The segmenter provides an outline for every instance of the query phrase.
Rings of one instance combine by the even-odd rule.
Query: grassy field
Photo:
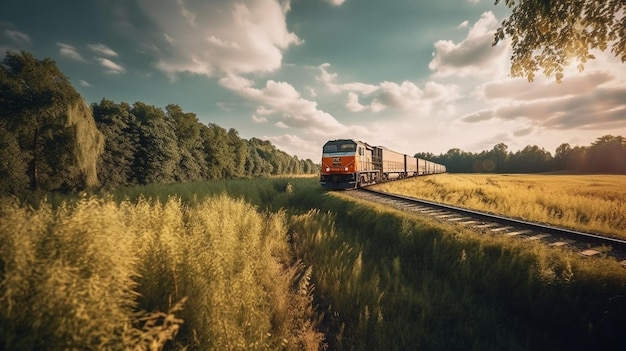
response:
[[[626,176],[614,175],[539,175],[446,174],[434,176],[419,177],[377,185],[373,187],[375,189],[494,213],[596,233],[600,233],[626,239]]]
[[[0,350],[63,350],[74,349],[115,350],[318,350],[477,350],[625,349],[626,338],[621,329],[626,308],[626,274],[617,262],[601,258],[592,260],[534,243],[481,235],[352,198],[347,192],[326,192],[315,179],[272,178],[120,188],[113,194],[74,196],[66,200],[56,197],[33,206],[10,199],[0,199]]]
[[[623,292],[626,287],[625,271],[616,261],[605,259],[589,260],[574,254],[535,243],[484,235],[423,219],[366,201],[356,200],[344,192],[333,192],[321,197],[309,197],[301,207],[319,208],[293,217],[292,224],[295,254],[307,265],[313,267],[312,281],[315,287],[315,301],[324,318],[322,326],[331,350],[549,350],[572,349],[620,349],[626,346],[626,339],[619,330],[626,303]]]
[[[44,201],[33,207],[12,199],[0,199],[0,350],[160,350],[164,348],[178,350],[319,350],[323,344],[323,335],[317,331],[310,286],[310,270],[292,257],[288,243],[288,218],[284,210],[268,211],[244,199],[243,192],[260,203],[269,200],[283,201],[290,196],[293,185],[286,179],[210,183],[146,187],[140,192],[136,186],[116,195],[72,197],[69,201],[52,204]],[[185,198],[169,196],[178,190]],[[230,189],[232,196],[227,196],[225,189]]]

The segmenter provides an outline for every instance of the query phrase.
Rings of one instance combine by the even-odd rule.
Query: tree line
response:
[[[319,172],[319,166],[309,159],[301,160],[278,149],[268,141],[253,138],[248,140],[241,138],[235,128],[227,130],[213,123],[201,124],[196,115],[174,104],[161,108],[141,102],[131,104],[103,99],[98,103],[87,104],[52,59],[37,60],[28,52],[15,53],[8,51],[0,66],[0,194],[20,194],[30,191],[73,191],[102,186],[108,188],[124,185],[181,182],[292,174],[310,174]]]
[[[457,148],[450,149],[447,153],[438,155],[430,153],[417,153],[415,157],[424,158],[446,165],[448,172],[455,173],[491,172],[502,173],[529,173],[563,171],[593,173],[626,174],[626,138],[620,136],[606,135],[598,138],[590,146],[573,146],[565,142],[556,148],[554,156],[543,148],[534,145],[530,145],[515,152],[509,151],[507,145],[503,143],[496,144],[491,150],[486,150],[479,153],[464,152]]]

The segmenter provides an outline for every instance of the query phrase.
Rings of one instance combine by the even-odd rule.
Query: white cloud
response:
[[[166,33],[163,33],[164,37],[169,44],[174,44],[175,40],[170,36]],[[152,51],[158,52],[161,51],[157,48],[158,49]],[[153,43],[152,45],[154,45]],[[156,47],[155,45],[154,47]]]
[[[384,81],[377,85],[355,82],[340,84],[336,83],[338,75],[327,71],[331,64],[325,63],[318,67],[320,74],[317,78],[333,93],[348,92],[345,107],[352,112],[360,112],[366,110],[373,112],[377,112],[388,109],[424,113],[430,113],[438,102],[454,100],[457,96],[457,87],[453,85],[443,85],[430,80],[425,84],[424,89],[420,89],[414,82],[404,81],[399,84],[394,82]]]
[[[179,7],[181,16],[185,19],[190,26],[195,27],[197,26],[196,17],[196,15],[192,12],[187,9],[183,0],[177,0],[177,3]]]
[[[469,23],[467,20],[465,20],[456,27],[458,29],[463,29],[468,27]]]
[[[486,121],[492,119],[494,115],[494,110],[492,109],[483,109],[485,110],[481,110],[477,111],[464,115],[461,119],[466,122],[471,123]]]
[[[30,44],[31,40],[30,36],[22,32],[16,30],[6,29],[4,31],[5,36],[7,37],[16,43],[21,45],[24,44]]]
[[[319,68],[320,74],[316,79],[320,81],[333,93],[338,93],[347,91],[358,92],[368,94],[376,91],[379,87],[375,85],[357,82],[351,83],[340,84],[334,83],[338,75],[335,73],[330,73],[326,70],[331,66],[329,63],[325,63],[317,67]]]
[[[326,140],[315,139],[311,138],[304,139],[297,135],[291,134],[284,134],[277,136],[264,136],[262,139],[270,141],[280,149],[285,151],[293,155],[301,155],[300,159],[310,159],[317,163],[321,161],[321,146]]]
[[[256,111],[255,113],[258,115],[263,116],[267,116],[273,114],[275,111],[264,106],[259,106]]]
[[[87,62],[86,61],[80,54],[74,46],[62,43],[57,42],[57,44],[60,48],[59,50],[59,54],[64,57],[83,62]]]
[[[548,77],[538,74],[532,83],[523,78],[512,78],[494,73],[463,80],[468,94],[455,103],[457,110],[464,112],[450,117],[448,124],[451,129],[445,132],[449,135],[459,135],[452,138],[462,150],[477,152],[493,146],[498,142],[505,142],[511,150],[521,149],[527,145],[537,145],[553,150],[561,143],[565,142],[583,145],[591,143],[599,136],[608,134],[619,135],[626,133],[626,71],[622,62],[609,52],[594,51],[595,60],[588,60],[584,71],[579,72],[575,63],[565,68],[563,82],[558,85],[553,77]]]
[[[551,78],[541,76],[532,83],[523,78],[492,81],[479,86],[478,90],[487,103],[493,107],[464,115],[460,119],[469,123],[483,122],[492,119],[497,119],[506,121],[523,120],[529,125],[546,129],[564,130],[569,129],[593,129],[598,130],[614,128],[626,128],[626,100],[622,97],[626,96],[626,84],[616,79],[613,73],[603,70],[591,70],[582,74],[566,75],[566,79],[559,85]]]
[[[489,82],[479,87],[486,99],[529,100],[562,97],[570,95],[579,95],[589,93],[602,85],[615,79],[614,75],[607,71],[597,70],[586,73],[571,75],[560,84],[556,84],[552,79],[539,78],[537,82],[530,83],[527,79],[523,78],[497,80]]]
[[[268,118],[267,117],[275,112],[274,110],[266,108],[265,106],[259,106],[253,115],[252,118],[256,123],[263,123],[268,122]]]
[[[268,119],[266,117],[262,116],[252,115],[252,120],[257,123],[264,123],[268,122]]]
[[[551,129],[571,129],[575,128],[594,129],[609,129],[614,126],[626,127],[626,120],[624,116],[626,112],[626,102],[623,98],[626,94],[626,88],[599,88],[592,93],[579,96],[570,96],[554,99],[543,99],[500,106],[494,112],[494,116],[502,120],[525,119],[531,124]]]
[[[104,58],[98,58],[98,60],[101,64],[101,65],[107,69],[105,72],[108,74],[120,74],[125,72],[126,71],[124,67],[108,59]]]
[[[92,85],[86,81],[81,79],[80,81],[79,79],[79,84],[84,87],[89,87]]]
[[[178,1],[174,3],[166,0],[152,1],[141,1],[142,9],[158,29],[162,36],[156,38],[155,44],[158,48],[155,66],[174,80],[177,74],[184,72],[209,76],[224,74],[239,75],[249,73],[265,73],[274,71],[281,67],[284,50],[293,45],[297,45],[302,42],[296,35],[287,29],[286,16],[290,8],[289,1],[269,0],[253,0],[210,2],[199,0]]]
[[[352,125],[347,126],[341,123],[330,114],[320,109],[316,102],[303,98],[299,92],[289,83],[270,80],[266,82],[264,87],[256,88],[253,81],[240,76],[228,75],[219,80],[220,85],[259,105],[252,118],[257,123],[269,122],[271,117],[280,119],[272,124],[282,130],[289,130],[289,134],[265,137],[280,149],[290,154],[318,161],[320,154],[320,146],[329,139],[338,138],[360,138],[367,140],[367,136],[372,134],[365,127]],[[307,135],[305,140],[296,135]]]
[[[435,72],[434,77],[443,77],[456,76],[460,77],[489,75],[487,76],[501,76],[509,66],[507,52],[508,54],[508,46],[502,45],[492,46],[495,30],[499,23],[492,12],[484,12],[481,17],[470,29],[466,38],[459,43],[455,43],[449,40],[439,40],[434,44],[435,50],[432,61],[429,64],[429,68]]]
[[[347,100],[345,105],[348,110],[352,112],[359,112],[365,110],[367,107],[359,103],[359,95],[353,92],[349,92]]]
[[[107,46],[106,45],[99,43],[95,43],[97,44],[88,44],[87,46],[93,51],[100,54],[112,57],[117,57],[118,55],[119,54]]]
[[[336,6],[340,6],[347,0],[327,0],[331,5]]]
[[[282,128],[289,128],[304,129],[311,133],[323,135],[330,132],[340,132],[345,131],[347,127],[338,122],[332,115],[319,109],[316,102],[302,98],[295,88],[288,83],[268,80],[264,88],[255,88],[252,81],[241,76],[229,75],[219,79],[220,85],[235,92],[240,95],[263,106],[268,106],[271,110],[282,114],[282,121],[277,125]],[[259,111],[265,111],[257,109],[256,114],[258,118]]]
[[[408,81],[405,81],[400,84],[386,81],[379,84],[381,85],[377,93],[377,97],[371,102],[374,104],[379,104],[388,108],[403,110],[410,110],[422,101],[423,94],[422,90],[413,83]]]

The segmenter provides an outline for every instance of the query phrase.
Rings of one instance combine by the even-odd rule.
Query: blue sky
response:
[[[626,136],[626,66],[608,53],[596,53],[597,59],[589,62],[582,73],[570,66],[561,85],[552,78],[537,77],[533,83],[509,76],[510,46],[506,43],[492,48],[493,32],[510,11],[503,5],[493,6],[493,0],[238,0],[72,0],[50,1],[21,0],[4,4],[0,20],[0,50],[26,50],[38,58],[51,57],[89,103],[106,98],[120,103],[140,101],[161,107],[174,102],[188,112],[196,113],[200,121],[238,130],[241,137],[266,139],[293,155],[318,161],[324,141],[339,138],[353,138],[408,154],[419,152],[444,153],[453,147],[478,153],[502,142],[513,152],[527,145],[538,145],[553,153],[562,142],[586,146],[605,133]]]

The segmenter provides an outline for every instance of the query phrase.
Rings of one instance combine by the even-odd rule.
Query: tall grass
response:
[[[287,244],[286,217],[285,212],[259,214],[254,207],[241,200],[235,200],[223,195],[207,199],[192,207],[181,206],[180,199],[171,199],[164,203],[151,204],[141,199],[133,211],[129,211],[127,220],[141,232],[144,246],[140,252],[141,263],[139,289],[145,295],[138,301],[148,309],[163,309],[170,302],[187,296],[187,304],[194,307],[181,311],[181,318],[186,321],[181,330],[187,345],[200,349],[231,350],[317,350],[323,338],[314,329],[308,282],[300,282],[305,269],[300,265],[290,266],[291,258]],[[300,284],[304,284],[303,289],[295,289]]]
[[[125,189],[109,198],[82,197],[51,205],[46,201],[33,208],[5,199],[0,206],[0,349],[59,349],[318,350],[328,344],[329,350],[437,350],[624,349],[626,340],[620,328],[626,309],[626,275],[617,262],[600,259],[586,260],[573,254],[532,243],[466,232],[351,198],[348,193],[323,191],[315,179],[281,179],[205,183]]]
[[[56,209],[44,202],[36,209],[23,206],[14,201],[4,201],[0,207],[0,333],[3,349],[135,349],[157,350],[167,346],[174,349],[231,350],[316,350],[323,346],[323,336],[315,330],[316,320],[311,303],[310,270],[292,259],[287,244],[286,212],[264,213],[242,200],[223,195],[196,201],[188,206],[175,196],[164,202],[139,198],[135,201],[91,198],[78,199],[70,205],[62,204]]]
[[[626,277],[618,263],[608,260],[587,260],[534,243],[514,241],[453,230],[378,206],[353,201],[344,194],[335,194],[317,199],[319,208],[293,217],[292,227],[295,253],[314,268],[312,278],[316,288],[316,301],[324,314],[323,325],[331,350],[404,350],[408,349],[485,350],[567,349],[588,348],[614,349],[626,346],[626,340],[617,329],[626,306],[623,292],[626,287]]]
[[[113,203],[92,198],[83,200],[73,208],[62,206],[55,211],[45,203],[37,210],[20,206],[14,201],[4,199],[0,206],[0,338],[4,349],[34,350],[39,349],[107,349],[123,347],[137,349],[156,349],[175,334],[180,323],[172,314],[149,314],[136,310],[137,285],[135,280],[138,276],[135,250],[138,244],[135,236],[129,235],[121,214]],[[181,306],[172,306],[172,313]]]
[[[608,234],[626,239],[626,177],[613,175],[503,175],[481,174],[446,174],[432,177],[420,177],[378,185],[374,188],[385,191],[452,204],[478,210],[487,211],[522,218],[529,220],[563,226],[585,231]]]

